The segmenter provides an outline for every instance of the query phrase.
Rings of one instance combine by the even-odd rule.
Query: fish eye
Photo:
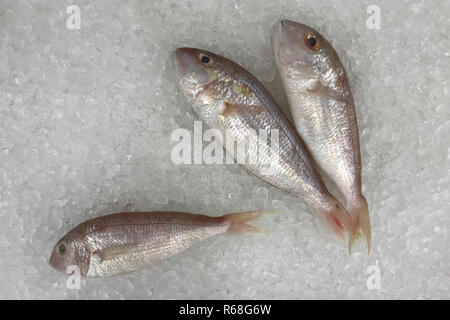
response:
[[[198,57],[199,61],[203,64],[207,65],[211,65],[213,61],[212,58],[205,54],[201,53],[200,53]]]
[[[309,32],[305,34],[304,41],[306,46],[311,50],[316,51],[320,49],[320,42],[319,38],[316,34],[312,32]]]
[[[59,245],[58,250],[61,254],[65,254],[66,250],[66,248],[65,243],[64,245],[63,243]]]

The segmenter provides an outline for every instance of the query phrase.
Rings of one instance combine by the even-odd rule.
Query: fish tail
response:
[[[248,223],[258,218],[263,215],[268,214],[278,213],[277,211],[271,210],[256,210],[254,211],[240,212],[224,215],[224,219],[228,222],[229,226],[226,233],[257,233],[262,232],[260,229]]]
[[[351,248],[355,238],[356,238],[356,227],[350,216],[346,212],[337,202],[331,209],[320,211],[322,219],[325,223],[331,230],[336,237],[340,240],[344,241],[345,237],[344,232],[347,232],[349,254],[351,254]]]
[[[370,253],[371,245],[371,225],[368,210],[368,205],[366,200],[362,195],[358,202],[358,205],[352,208],[349,212],[353,222],[354,223],[359,236],[363,235],[366,240],[366,242],[368,249],[368,253]],[[351,250],[351,244],[348,249]]]

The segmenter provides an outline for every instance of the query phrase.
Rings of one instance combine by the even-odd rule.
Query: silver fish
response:
[[[270,94],[257,79],[239,65],[223,57],[207,51],[193,48],[178,48],[173,55],[177,68],[177,77],[179,87],[196,112],[207,124],[210,128],[219,129],[223,136],[230,137],[241,143],[245,142],[250,149],[254,146],[263,146],[268,144],[257,132],[262,129],[272,130],[276,129],[279,134],[279,139],[273,143],[277,145],[278,155],[264,153],[256,158],[254,162],[249,161],[240,164],[249,172],[272,185],[295,195],[301,198],[318,213],[321,218],[338,238],[344,239],[344,231],[353,232],[353,226],[348,216],[337,201],[328,191],[320,177],[315,170],[308,150],[290,122],[281,111],[277,104]],[[267,163],[271,163],[271,170],[266,171],[262,170]],[[227,152],[237,156],[227,145],[223,145]]]
[[[355,225],[355,230],[363,233],[370,253],[371,229],[367,202],[361,191],[361,165],[359,135],[353,97],[345,70],[336,52],[326,39],[315,30],[302,24],[287,20],[283,20],[275,26],[272,39],[273,49],[277,67],[279,71],[296,127],[311,151],[321,170],[335,183],[345,200],[345,207]],[[350,251],[357,233],[355,232],[349,242]]]
[[[153,264],[158,261],[178,253],[198,242],[215,235],[227,233],[235,233],[258,232],[258,228],[247,223],[270,211],[248,211],[250,212],[233,213],[218,217],[211,217],[203,215],[179,212],[132,212],[112,214],[95,218],[84,222],[73,229],[57,242],[52,252],[49,263],[57,270],[65,272],[69,266],[78,266],[81,276],[90,277],[103,277],[127,273]]]

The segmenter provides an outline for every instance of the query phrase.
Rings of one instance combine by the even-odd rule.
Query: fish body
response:
[[[323,173],[332,180],[342,194],[345,208],[350,215],[355,225],[364,235],[370,251],[371,233],[367,202],[361,191],[361,163],[359,137],[356,114],[350,85],[344,68],[336,52],[326,39],[315,30],[305,25],[287,20],[283,20],[275,26],[272,41],[276,64],[288,99],[289,105],[297,130],[304,139]],[[349,244],[351,248],[355,233]]]
[[[315,171],[309,151],[293,127],[271,95],[257,79],[239,65],[223,57],[207,51],[193,48],[178,48],[174,54],[174,59],[177,66],[177,77],[179,87],[196,112],[207,124],[211,128],[220,130],[225,137],[231,138],[239,144],[246,144],[249,153],[255,147],[268,148],[267,144],[258,133],[261,129],[273,132],[278,131],[278,141],[270,142],[279,151],[275,154],[266,150],[251,161],[240,163],[247,171],[278,188],[300,197],[310,206],[314,209],[337,237],[343,239],[345,230],[353,229],[348,216],[337,201],[328,191],[320,177]],[[233,148],[229,146],[228,141],[224,146],[227,152],[235,156]],[[263,170],[269,162],[271,170]]]
[[[211,217],[203,215],[179,212],[129,212],[112,214],[99,217],[86,221],[78,225],[57,242],[50,257],[50,265],[60,271],[65,272],[69,266],[78,266],[81,276],[90,277],[103,277],[126,273],[146,267],[182,251],[196,243],[215,235],[227,233],[242,233],[259,231],[256,227],[247,223],[260,216],[264,211],[248,211],[250,212],[234,213],[218,217]]]

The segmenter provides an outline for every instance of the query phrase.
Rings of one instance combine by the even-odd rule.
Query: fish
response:
[[[355,106],[350,85],[345,69],[336,52],[329,42],[317,31],[303,24],[288,20],[281,20],[275,25],[272,35],[272,45],[276,64],[296,128],[308,146],[321,173],[332,181],[344,199],[342,202],[356,228],[349,241],[349,249],[350,253],[354,240],[359,236],[364,236],[369,254],[371,245],[371,228],[367,201],[362,192],[360,143]]]
[[[277,153],[266,152],[258,153],[254,160],[240,163],[248,172],[268,183],[301,199],[314,210],[337,238],[345,240],[345,232],[354,233],[354,228],[349,217],[338,201],[330,194],[321,178],[315,170],[311,156],[306,146],[292,124],[286,117],[273,97],[258,80],[241,66],[226,58],[205,50],[194,48],[177,48],[173,54],[175,64],[177,84],[183,94],[201,119],[211,128],[218,130],[226,137],[247,145],[249,149],[255,146],[268,146],[267,141],[258,132],[262,129],[269,131],[278,132],[278,140],[270,141]],[[232,144],[222,143],[225,151],[236,159],[237,157]],[[270,162],[270,170],[263,169]]]
[[[77,266],[81,276],[91,278],[112,276],[127,273],[147,267],[176,254],[203,240],[219,234],[232,233],[236,234],[261,232],[261,230],[249,223],[264,214],[275,212],[268,210],[264,211],[252,211],[232,213],[217,217],[181,212],[124,212],[111,214],[94,218],[81,223],[70,231],[57,242],[53,249],[48,263],[58,271],[66,272],[69,267]]]

